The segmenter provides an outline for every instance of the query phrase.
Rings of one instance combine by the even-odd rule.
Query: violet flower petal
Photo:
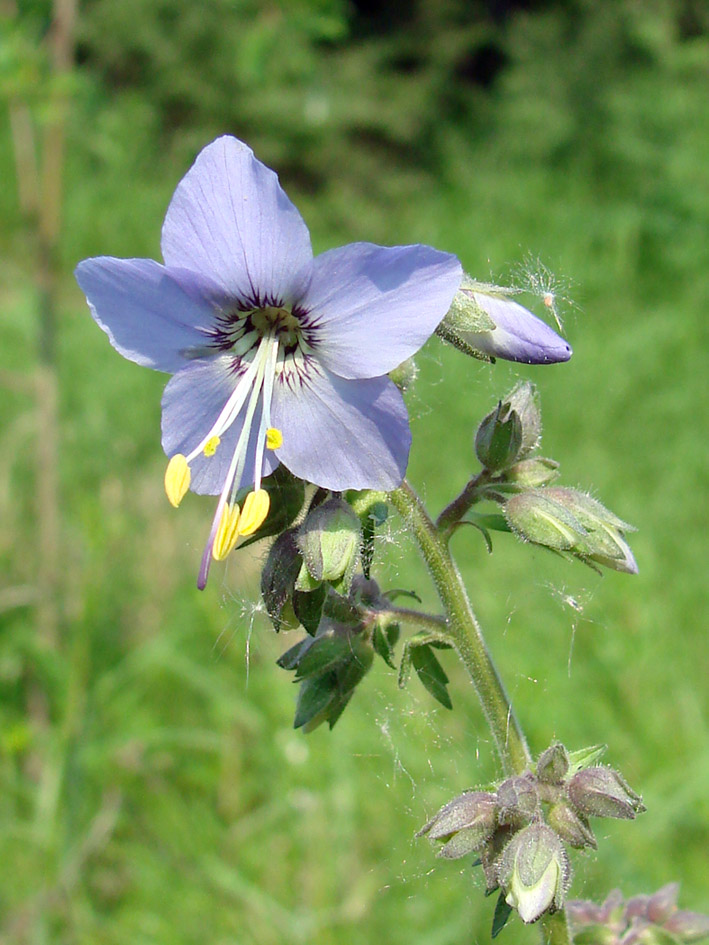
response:
[[[420,245],[385,247],[363,242],[352,244],[323,253],[314,260],[312,283],[299,304],[310,313],[309,318],[316,326],[318,343],[317,356],[328,369],[345,378],[366,378],[380,376],[393,369],[417,351],[431,335],[448,310],[462,278],[462,270],[457,257]]]
[[[213,425],[234,389],[238,380],[229,369],[233,359],[226,356],[196,360],[188,364],[171,378],[164,391],[162,401],[162,445],[167,457],[179,453],[187,455],[195,448]],[[190,462],[192,475],[190,489],[197,494],[217,495],[221,492],[242,428],[246,409],[245,405],[231,426],[224,432],[214,455],[206,458],[201,453]],[[261,412],[258,408],[251,429],[244,470],[241,479],[244,484],[253,483],[257,433],[259,429]],[[266,451],[264,458],[263,477],[268,476],[280,463],[274,452]]]
[[[252,150],[235,138],[223,136],[204,148],[177,188],[168,208],[162,231],[162,251],[167,266],[201,273],[233,299],[252,302],[290,304],[303,294],[310,279],[312,252],[308,230],[299,213],[280,186],[277,175],[254,157]]]
[[[386,377],[347,381],[320,367],[320,373],[313,369],[307,381],[292,389],[281,383],[276,384],[272,409],[273,425],[283,431],[283,444],[277,452],[278,457],[295,476],[333,490],[373,488],[389,491],[399,485],[405,473],[411,439],[406,408],[400,393],[394,384]]]
[[[474,296],[476,302],[496,324],[495,330],[487,332],[466,333],[465,339],[470,345],[490,356],[530,364],[540,364],[564,362],[571,358],[572,347],[546,323],[514,300],[476,292]]]
[[[192,348],[203,346],[208,340],[207,334],[214,320],[214,310],[208,302],[186,292],[162,265],[150,259],[119,259],[111,257],[99,257],[85,260],[76,267],[75,276],[87,298],[92,315],[101,328],[106,332],[113,347],[126,358],[143,366],[170,373],[178,370],[185,364],[185,352]]]

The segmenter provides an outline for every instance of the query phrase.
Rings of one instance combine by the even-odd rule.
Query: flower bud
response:
[[[547,485],[557,479],[559,474],[559,464],[552,459],[541,457],[532,457],[516,463],[505,471],[505,481],[517,483],[521,487],[525,489],[536,489]]]
[[[317,507],[309,513],[298,531],[296,541],[310,576],[317,581],[337,582],[342,589],[347,590],[359,555],[360,541],[360,524],[358,516],[345,501],[337,497],[333,497]]]
[[[521,539],[559,551],[572,551],[577,548],[586,536],[586,530],[578,519],[560,503],[547,495],[550,489],[538,489],[514,495],[504,504],[503,512],[510,527]]]
[[[586,531],[584,539],[574,550],[579,556],[618,571],[635,574],[639,571],[631,550],[624,537],[624,532],[635,531],[633,527],[616,516],[599,502],[588,495],[575,489],[554,486],[545,490],[547,496],[565,507],[582,525]]]
[[[284,610],[292,598],[296,580],[302,564],[302,560],[296,545],[293,531],[289,530],[281,534],[271,546],[261,576],[261,591],[266,609],[278,632],[284,622]]]
[[[676,902],[679,887],[679,883],[671,883],[651,895],[637,895],[624,902],[619,890],[614,890],[601,906],[589,901],[572,901],[568,903],[568,914],[575,942],[581,945],[657,945],[674,945],[698,942],[709,936],[709,916],[677,909]]]
[[[447,315],[436,331],[440,336],[465,352],[483,359],[499,358],[530,364],[541,364],[567,361],[572,355],[571,347],[544,322],[509,297],[513,290],[477,283],[466,275]]]
[[[683,910],[678,910],[664,921],[663,927],[683,943],[689,943],[700,942],[709,936],[709,915]]]
[[[596,849],[597,843],[592,830],[585,817],[577,812],[568,802],[560,801],[550,806],[547,815],[547,823],[555,831],[562,841],[577,849],[589,847]]]
[[[602,766],[583,769],[574,775],[567,784],[568,796],[575,808],[582,814],[587,816],[606,817],[621,819],[634,819],[637,813],[643,813],[646,809],[639,795],[635,794],[615,770]]]
[[[522,425],[516,412],[510,411],[508,405],[500,402],[495,409],[483,419],[475,435],[475,451],[478,459],[484,468],[492,472],[496,472],[505,469],[517,460],[522,442]]]
[[[562,909],[571,874],[568,858],[561,842],[553,830],[544,824],[535,823],[516,833],[505,848],[500,865],[500,884],[505,894],[507,903],[516,909],[525,923],[534,922],[546,912]]]
[[[528,381],[520,381],[505,398],[504,402],[509,405],[510,410],[515,412],[518,416],[522,427],[522,440],[520,452],[518,458],[522,459],[532,453],[539,445],[542,430],[541,413],[538,394],[535,385]]]
[[[426,835],[432,840],[443,840],[447,841],[439,851],[438,856],[454,859],[467,855],[485,843],[493,834],[496,824],[496,797],[494,793],[474,791],[463,793],[443,807],[416,835],[418,837]]]
[[[569,769],[569,759],[568,754],[564,746],[560,743],[554,743],[540,755],[537,764],[536,773],[539,780],[547,783],[554,784],[561,782],[566,775]]]
[[[539,796],[532,777],[528,775],[521,775],[508,778],[499,785],[497,793],[498,819],[501,825],[522,826],[529,823],[537,814],[539,810]]]

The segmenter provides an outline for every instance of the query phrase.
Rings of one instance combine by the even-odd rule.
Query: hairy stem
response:
[[[411,525],[417,543],[433,579],[447,618],[447,633],[470,675],[481,703],[485,717],[493,735],[505,774],[523,772],[531,763],[531,757],[523,734],[489,653],[460,575],[444,541],[419,498],[405,480],[401,487],[390,494],[391,501],[404,520]]]
[[[489,480],[490,474],[488,470],[483,470],[468,482],[461,493],[441,512],[436,522],[437,529],[443,535],[447,535],[479,498],[478,493],[479,487]]]
[[[541,918],[540,923],[542,934],[542,941],[543,945],[568,945],[572,941],[565,911],[560,911],[553,914],[547,914]]]
[[[377,616],[391,617],[393,622],[400,622],[419,630],[428,631],[439,635],[454,645],[454,641],[448,630],[448,623],[444,617],[434,615],[408,608],[401,608],[392,606],[385,611],[378,611]]]

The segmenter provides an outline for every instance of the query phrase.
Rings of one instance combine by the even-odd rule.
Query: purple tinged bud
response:
[[[546,912],[555,911],[563,907],[567,888],[570,881],[571,871],[567,855],[560,840],[552,829],[543,824],[535,823],[516,833],[504,849],[499,868],[499,881],[509,905],[516,909],[524,922],[529,923],[536,921]]]
[[[495,794],[487,792],[475,791],[463,793],[447,804],[417,833],[417,837],[426,835],[430,840],[447,840],[437,855],[453,859],[467,855],[487,841],[492,836],[497,823]]]
[[[560,801],[549,808],[547,815],[547,823],[564,842],[577,849],[590,848],[597,849],[597,843],[595,837],[587,819],[576,811],[568,802]]]
[[[560,743],[554,743],[539,756],[536,772],[539,779],[544,782],[555,784],[561,782],[566,775],[569,769],[569,756],[564,746]]]
[[[530,364],[547,364],[568,361],[572,353],[571,346],[543,321],[509,297],[514,290],[477,283],[466,275],[447,315],[436,331],[440,336],[468,354],[485,359],[499,358]]]
[[[661,888],[648,898],[646,912],[648,919],[654,923],[661,924],[665,922],[677,909],[677,900],[679,893],[680,885],[677,881],[666,885]]]
[[[582,525],[586,531],[586,537],[573,549],[579,556],[617,571],[634,574],[638,573],[638,566],[623,533],[636,530],[635,528],[622,520],[596,500],[581,491],[565,487],[554,486],[545,490],[549,498],[564,506]]]
[[[498,818],[500,824],[520,827],[527,824],[538,815],[540,803],[538,792],[531,775],[518,775],[506,779],[498,788],[497,796]]]
[[[643,813],[646,809],[639,795],[632,791],[619,773],[608,767],[599,766],[585,769],[575,774],[568,783],[567,788],[569,798],[576,809],[585,816],[607,817],[621,819],[634,819],[637,813]]]
[[[709,915],[683,910],[676,910],[664,923],[663,927],[678,938],[684,943],[692,943],[701,941],[709,936]]]

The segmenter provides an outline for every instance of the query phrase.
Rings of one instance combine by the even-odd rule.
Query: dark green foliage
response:
[[[436,700],[446,708],[451,709],[452,703],[447,688],[449,679],[429,645],[413,647],[411,653],[412,664],[424,686]]]
[[[507,904],[505,897],[505,893],[501,891],[496,904],[492,925],[491,936],[494,940],[502,930],[506,924],[512,912],[512,907]]]

